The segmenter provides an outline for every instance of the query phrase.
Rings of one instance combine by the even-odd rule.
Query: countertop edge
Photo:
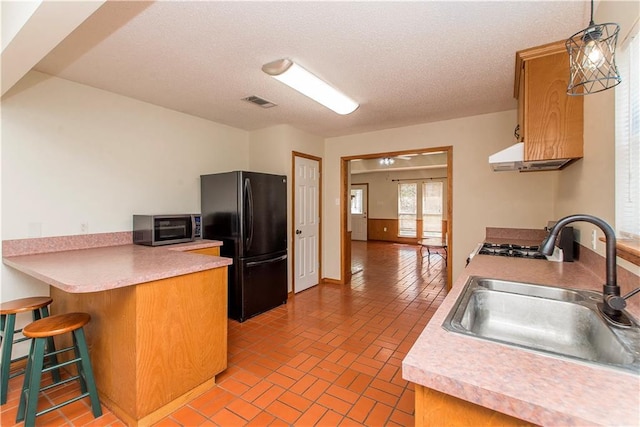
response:
[[[479,385],[433,373],[425,378],[418,375],[426,373],[423,369],[408,362],[403,361],[402,368],[404,379],[440,392],[513,417],[539,425],[577,425],[581,426],[592,425],[599,425],[574,415],[552,410],[546,407],[511,396],[504,393],[487,389]]]
[[[19,261],[32,259],[36,257],[43,257],[62,256],[76,254],[87,254],[91,251],[127,249],[138,245],[121,245],[83,249],[67,250],[29,255],[22,255],[3,257],[2,262],[6,265],[43,282],[69,293],[90,293],[111,290],[198,272],[224,267],[232,264],[232,259],[224,257],[191,253],[187,251],[221,246],[223,242],[210,240],[212,241],[198,241],[175,245],[175,247],[164,246],[160,247],[142,247],[154,251],[165,251],[183,259],[187,257],[192,258],[194,262],[189,261],[179,266],[172,266],[160,265],[157,271],[147,271],[143,273],[126,276],[112,280],[104,280],[96,279],[90,286],[56,278],[54,274],[48,274],[29,264]]]
[[[171,251],[184,252],[192,250],[204,249],[216,247],[220,247],[223,245],[223,241],[214,240],[193,240],[195,241],[179,244],[160,246],[161,248],[165,248]]]
[[[116,289],[169,278],[224,267],[232,264],[232,259],[220,257],[214,257],[218,259],[214,261],[189,268],[177,269],[170,272],[160,272],[156,274],[151,274],[143,276],[138,276],[129,280],[124,280],[108,283],[96,283],[95,287],[88,289],[84,287],[61,282],[49,276],[42,274],[35,270],[18,263],[13,262],[10,258],[3,258],[3,263],[21,272],[37,279],[43,282],[69,293],[90,293]],[[207,255],[190,254],[190,256],[211,257]]]
[[[631,394],[640,384],[640,377],[610,368],[593,366],[552,357],[508,346],[462,336],[444,330],[441,325],[458,298],[469,276],[489,276],[486,271],[497,271],[496,278],[524,281],[525,269],[532,268],[539,284],[554,285],[551,281],[559,277],[577,276],[587,289],[598,289],[601,285],[596,276],[582,266],[536,260],[508,260],[502,257],[478,256],[461,274],[402,362],[402,377],[406,380],[473,403],[540,425],[608,425],[613,418],[627,424],[632,419],[640,419],[640,398]],[[603,406],[601,396],[596,393],[598,389],[612,395],[609,403]],[[555,400],[549,396],[555,393],[559,396]],[[553,388],[562,383],[560,391]],[[612,384],[619,384],[615,389]],[[582,392],[578,397],[576,391]]]

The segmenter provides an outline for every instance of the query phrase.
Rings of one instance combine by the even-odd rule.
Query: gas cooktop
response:
[[[511,257],[534,259],[541,259],[546,260],[547,258],[543,254],[539,252],[539,245],[529,245],[505,244],[483,243],[477,254]]]

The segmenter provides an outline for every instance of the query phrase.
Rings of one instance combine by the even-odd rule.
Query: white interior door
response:
[[[358,240],[367,241],[367,207],[368,189],[367,185],[355,184],[351,186],[351,214],[352,236],[352,240]]]
[[[318,268],[319,264],[319,182],[320,174],[318,161],[302,157],[295,156],[294,160],[295,178],[295,238],[294,293],[299,292],[318,284],[319,276]]]

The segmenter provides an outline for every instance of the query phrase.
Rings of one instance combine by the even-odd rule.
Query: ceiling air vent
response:
[[[242,99],[242,100],[255,104],[263,108],[270,108],[276,106],[277,104],[271,102],[259,97],[255,96],[250,96],[248,97]]]

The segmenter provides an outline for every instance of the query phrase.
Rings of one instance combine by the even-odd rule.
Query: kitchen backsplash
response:
[[[547,230],[541,229],[506,228],[487,227],[485,232],[487,241],[507,239],[508,240],[515,240],[533,241],[541,243],[548,234]]]
[[[490,227],[486,227],[486,234],[485,241],[493,243],[509,243],[528,242],[531,244],[540,244],[549,233],[543,229],[506,228]],[[574,241],[574,250],[578,250],[574,255],[574,260],[593,273],[605,284],[605,259],[604,257]],[[624,295],[636,288],[640,285],[640,277],[621,267],[617,267],[617,282],[621,289],[621,294]],[[636,319],[640,319],[640,294],[627,299],[627,309]]]
[[[39,254],[69,250],[87,249],[91,248],[132,244],[132,231],[121,232],[90,234],[36,238],[8,240],[2,241],[2,257]]]

